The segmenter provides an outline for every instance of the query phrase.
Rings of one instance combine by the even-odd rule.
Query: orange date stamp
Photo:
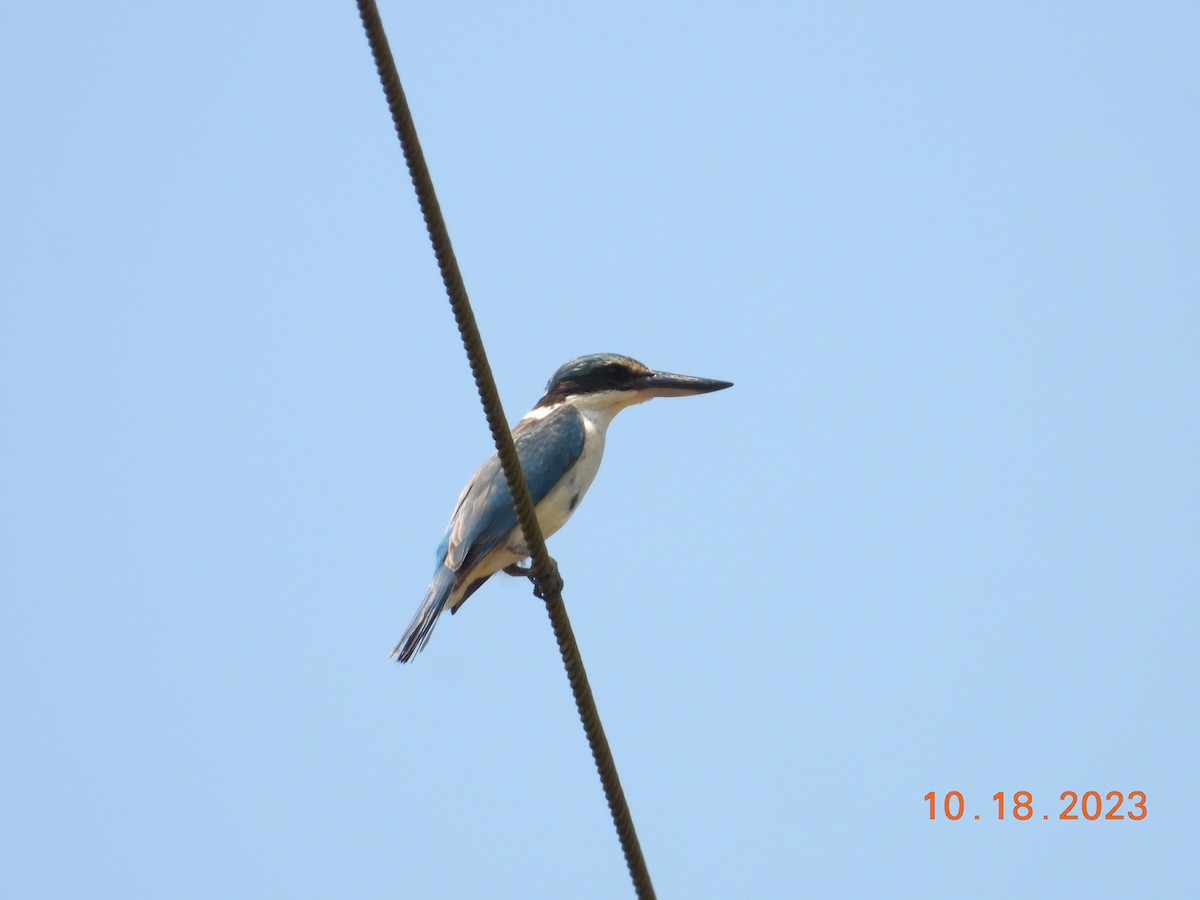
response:
[[[1059,802],[1052,807],[1058,821],[1141,821],[1147,818],[1147,798],[1143,791],[1109,791],[1102,797],[1099,791],[1086,791],[1081,795],[1075,791],[1069,790],[1061,792]],[[1003,820],[1009,817],[1021,821],[1035,819],[1034,800],[1032,792],[1021,790],[1008,795],[1003,791],[996,792],[991,799],[996,805],[989,807],[988,819]],[[967,804],[961,791],[953,790],[939,796],[934,790],[929,792],[922,798],[928,802],[928,817],[931,821],[941,818],[953,821],[963,820]],[[1041,814],[1041,820],[1050,821],[1053,813]],[[975,814],[969,818],[980,820],[982,814]]]

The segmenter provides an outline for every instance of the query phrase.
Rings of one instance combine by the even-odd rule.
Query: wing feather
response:
[[[460,496],[439,551],[438,565],[444,564],[462,576],[499,544],[518,523],[498,456],[494,453],[477,471]],[[583,450],[585,433],[583,417],[570,405],[564,405],[550,414],[538,419],[521,421],[513,433],[517,451],[535,506],[539,503],[578,460]]]

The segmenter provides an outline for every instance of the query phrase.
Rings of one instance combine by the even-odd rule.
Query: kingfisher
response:
[[[547,537],[558,531],[572,515],[597,474],[604,448],[607,428],[617,412],[656,397],[692,396],[732,387],[729,382],[656,371],[625,355],[602,353],[579,357],[562,365],[549,380],[545,394],[511,431],[542,533]],[[452,614],[493,575],[503,570],[511,574],[529,574],[517,564],[529,556],[497,453],[493,454],[476,472],[460,495],[438,550],[434,577],[408,629],[391,655],[404,663],[425,647],[441,613],[448,608]]]

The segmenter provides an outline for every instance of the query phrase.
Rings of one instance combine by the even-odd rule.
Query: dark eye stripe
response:
[[[602,384],[618,387],[626,384],[631,380],[632,374],[628,369],[622,366],[613,364],[602,368],[598,374]]]

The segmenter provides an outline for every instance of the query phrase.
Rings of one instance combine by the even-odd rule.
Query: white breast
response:
[[[613,417],[625,404],[587,404],[577,403],[576,407],[584,419],[584,443],[580,457],[564,477],[536,507],[538,520],[545,537],[552,535],[564,525],[578,507],[597,474],[604,450],[606,430]],[[515,553],[523,550],[519,527],[510,534],[506,544]]]

